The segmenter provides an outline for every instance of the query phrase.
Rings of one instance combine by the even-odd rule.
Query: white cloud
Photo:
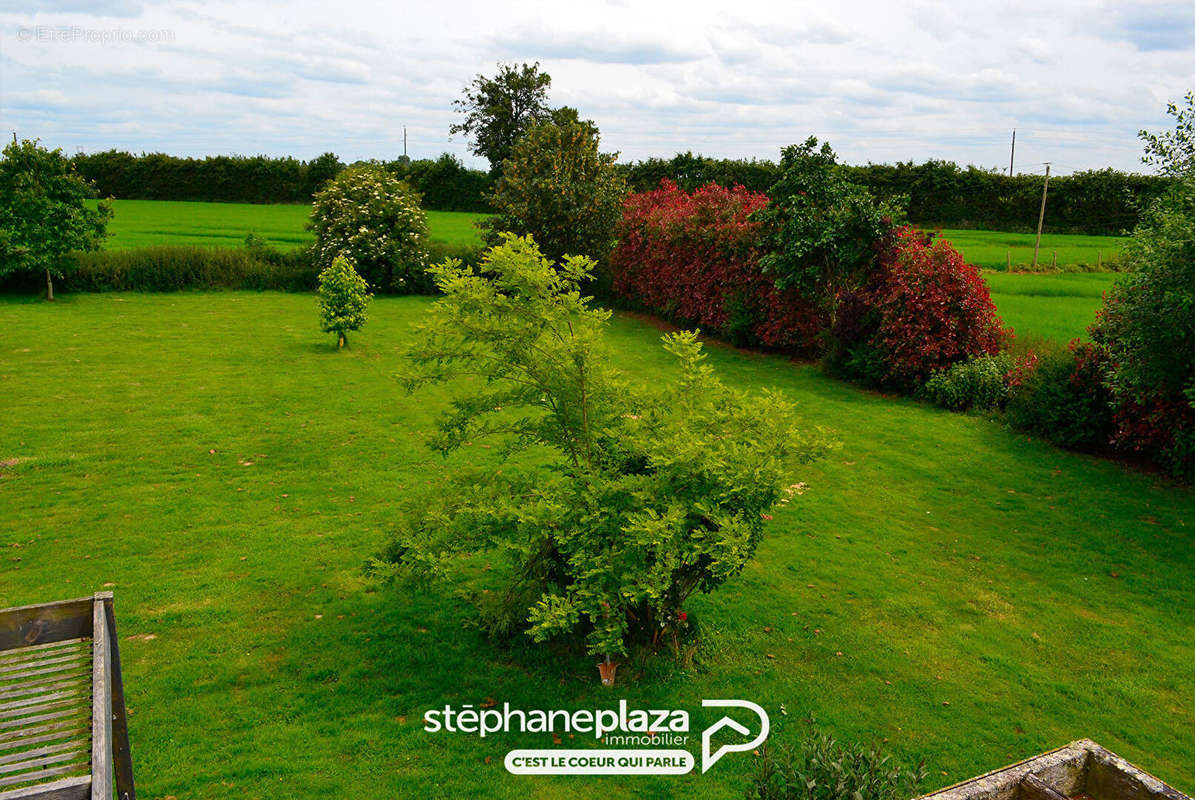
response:
[[[653,3],[442,2],[437,4],[367,0],[231,3],[52,0],[37,7],[0,0],[0,117],[18,132],[64,148],[152,150],[184,154],[261,153],[310,157],[329,149],[348,159],[397,156],[406,125],[413,156],[434,156],[447,149],[478,165],[461,139],[447,136],[454,117],[451,103],[477,72],[492,73],[496,61],[538,61],[553,76],[552,102],[574,106],[601,126],[604,145],[632,159],[691,150],[719,156],[775,158],[781,147],[812,134],[827,139],[851,163],[942,158],[985,165],[1005,164],[1009,129],[1018,128],[1018,164],[1053,160],[1066,170],[1106,166],[1139,169],[1137,129],[1165,127],[1164,104],[1191,88],[1195,21],[1188,3],[1120,1],[1093,8],[1066,3],[1018,0],[995,7],[922,0],[900,6],[875,0],[846,0],[833,4],[663,0]],[[93,40],[80,33],[169,31],[170,40]],[[37,31],[69,33],[40,39]]]

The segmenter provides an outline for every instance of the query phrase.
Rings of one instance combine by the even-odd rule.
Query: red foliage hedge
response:
[[[877,268],[858,295],[862,318],[845,330],[843,325],[836,326],[837,346],[870,351],[866,361],[876,367],[874,374],[861,376],[880,384],[909,389],[923,384],[935,370],[946,368],[957,362],[982,355],[998,353],[1005,334],[987,285],[977,267],[968,263],[945,239],[932,239],[912,227],[897,229]]]
[[[615,292],[654,313],[685,324],[693,324],[739,344],[750,344],[808,354],[816,348],[818,334],[824,324],[814,306],[794,292],[776,290],[773,279],[762,275],[757,262],[760,250],[760,226],[749,215],[768,203],[768,196],[739,187],[729,188],[710,183],[687,194],[670,180],[664,179],[658,189],[628,196],[618,230],[619,243],[611,258]]]

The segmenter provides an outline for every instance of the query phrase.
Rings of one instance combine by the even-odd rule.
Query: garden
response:
[[[785,148],[765,188],[667,177],[641,189],[575,109],[546,106],[547,77],[527,64],[477,78],[461,99],[462,131],[495,167],[483,207],[427,210],[426,173],[377,163],[301,165],[278,194],[311,192],[312,204],[206,204],[178,199],[102,198],[62,152],[14,140],[0,162],[0,260],[10,291],[0,296],[4,425],[0,427],[0,607],[112,589],[117,601],[131,746],[145,797],[311,796],[568,797],[596,790],[576,776],[513,777],[503,759],[514,748],[572,751],[601,745],[580,728],[473,734],[432,727],[428,719],[446,709],[686,709],[697,732],[721,717],[703,699],[750,698],[771,721],[768,743],[682,775],[603,775],[602,795],[894,800],[930,791],[1078,738],[1092,738],[1177,786],[1195,785],[1193,555],[1195,508],[1195,189],[1189,132],[1195,101],[1174,110],[1175,130],[1145,140],[1171,181],[1140,212],[1107,271],[984,272],[942,231],[910,225],[908,198],[874,190],[816,138]],[[491,93],[515,87],[530,99],[524,120],[487,116]],[[185,228],[172,221],[180,202],[193,202]],[[443,162],[461,192],[475,185]]]

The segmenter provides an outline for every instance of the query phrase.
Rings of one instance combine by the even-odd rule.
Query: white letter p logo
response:
[[[757,715],[761,722],[761,729],[757,736],[747,743],[722,745],[711,755],[710,750],[710,742],[713,735],[725,727],[729,727],[745,737],[750,733],[749,729],[729,717],[724,717],[702,732],[702,773],[707,772],[726,752],[739,752],[753,750],[767,738],[770,728],[769,716],[759,705],[748,701],[732,699],[721,699],[711,700],[707,699],[702,701],[703,707],[732,707],[749,709]]]

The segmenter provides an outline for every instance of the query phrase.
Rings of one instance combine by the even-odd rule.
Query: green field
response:
[[[239,246],[248,232],[253,231],[278,247],[296,247],[312,238],[304,229],[309,213],[309,206],[132,200],[117,200],[114,205],[115,215],[109,226],[108,248],[123,249],[155,244],[169,244]],[[971,262],[984,267],[1000,269],[1004,267],[1006,250],[1012,251],[1014,265],[1032,261],[1033,235],[970,230],[943,230],[942,235],[953,243]],[[1095,264],[1097,251],[1102,251],[1105,259],[1121,248],[1125,238],[1056,234],[1043,235],[1041,262],[1049,265],[1052,251],[1057,251],[1060,265]],[[470,213],[428,211],[431,238],[452,242],[479,242],[474,222],[486,215]]]
[[[1006,326],[1011,326],[1020,338],[1051,339],[1058,343],[1065,343],[1074,338],[1087,338],[1087,328],[1095,319],[1096,312],[1101,305],[1103,295],[1120,276],[1115,273],[1068,273],[1036,274],[989,272],[984,273],[994,302]]]
[[[955,246],[969,262],[989,269],[1006,269],[1009,254],[1014,266],[1032,264],[1035,235],[978,230],[944,229],[940,234]],[[1076,235],[1072,234],[1043,234],[1038,259],[1039,265],[1049,267],[1056,252],[1058,267],[1081,265],[1096,266],[1101,254],[1105,262],[1122,249],[1128,237]]]
[[[109,249],[125,249],[159,244],[184,245],[240,246],[249,232],[255,233],[276,247],[290,249],[310,241],[313,236],[304,229],[311,206],[278,204],[272,205],[225,203],[135,200],[116,200],[106,245]],[[459,212],[428,211],[430,238],[456,243],[480,241],[474,222],[486,215]]]
[[[422,445],[446,396],[438,389],[408,397],[396,386],[397,351],[430,301],[419,297],[375,300],[370,323],[343,353],[318,328],[310,294],[216,293],[74,295],[54,303],[0,296],[0,397],[4,397],[0,451],[0,607],[115,590],[138,785],[145,797],[611,797],[743,797],[750,757],[732,753],[704,776],[512,779],[501,760],[512,746],[554,748],[550,735],[474,737],[424,733],[420,718],[431,707],[496,700],[527,708],[594,708],[625,698],[633,705],[696,709],[702,697],[745,697],[765,704],[783,742],[806,711],[840,737],[883,737],[902,758],[926,758],[932,789],[1084,736],[1092,738],[1184,790],[1195,789],[1195,612],[1195,493],[1113,462],[1069,453],[1006,430],[997,422],[859,390],[825,376],[817,367],[714,345],[711,362],[725,380],[745,388],[776,387],[794,400],[808,421],[835,429],[843,447],[795,476],[809,491],[779,511],[752,565],[719,592],[688,602],[705,642],[691,671],[622,669],[613,691],[598,686],[592,660],[525,648],[501,650],[465,624],[465,606],[439,591],[375,587],[363,575],[363,562],[380,547],[401,498],[461,460],[496,465],[496,453],[479,442],[446,462]],[[619,364],[634,375],[665,377],[673,372],[654,325],[619,315],[610,329]],[[713,719],[693,712],[697,731]]]

